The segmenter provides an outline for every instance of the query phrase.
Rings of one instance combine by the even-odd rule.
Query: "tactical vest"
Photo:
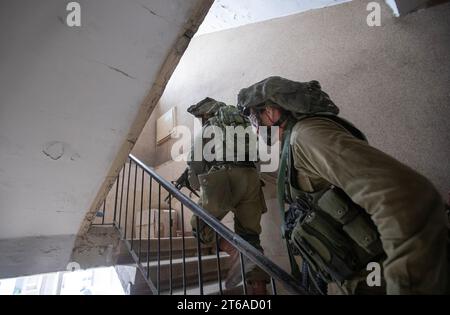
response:
[[[333,186],[312,193],[303,191],[299,188],[290,143],[290,136],[293,125],[300,120],[289,122],[285,132],[278,181],[278,195],[283,223],[283,234],[287,240],[291,255],[300,255],[308,264],[324,281],[342,283],[364,270],[369,262],[378,261],[385,256],[378,232],[372,220],[365,210],[353,202],[349,196],[340,188]],[[337,122],[357,138],[366,141],[365,135],[345,119],[332,115],[314,115],[314,117],[322,116]],[[292,264],[296,261],[291,256],[291,266],[294,270]],[[284,202],[290,205],[285,211]],[[294,267],[298,270],[298,266]]]

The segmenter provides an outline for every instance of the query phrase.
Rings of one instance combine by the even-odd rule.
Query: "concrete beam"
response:
[[[0,278],[2,279],[62,271],[68,270],[69,263],[77,263],[83,269],[112,266],[116,262],[120,248],[120,237],[116,230],[112,227],[92,227],[87,234],[78,237],[75,235],[63,235],[36,237],[30,237],[0,240]]]
[[[76,235],[59,235],[48,237],[30,237],[0,240],[0,278],[11,278],[60,271],[66,270],[66,267],[71,260],[72,251],[76,239]]]

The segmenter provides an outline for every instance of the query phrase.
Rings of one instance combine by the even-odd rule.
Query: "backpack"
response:
[[[254,162],[257,160],[256,155],[256,135],[253,133],[249,119],[241,114],[239,110],[234,106],[228,105],[220,108],[212,118],[208,119],[205,125],[205,128],[209,126],[214,128],[215,137],[217,137],[219,132],[219,128],[222,136],[222,145],[213,147],[217,158],[215,163],[225,163]],[[254,137],[254,142],[250,141],[250,137]]]

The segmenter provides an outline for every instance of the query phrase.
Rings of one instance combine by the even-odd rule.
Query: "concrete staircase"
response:
[[[170,286],[170,276],[172,273],[172,294],[183,294],[183,237],[172,237],[172,258],[170,255],[170,238],[160,238],[160,261],[159,265],[160,275],[160,286],[161,294],[169,294]],[[205,246],[201,246],[202,268],[202,274],[204,290],[204,294],[215,294],[219,292],[218,277],[218,261],[215,246]],[[197,240],[191,236],[186,236],[184,240],[185,246],[185,281],[187,290],[186,294],[199,294],[199,276],[197,248]],[[158,261],[158,239],[153,239],[148,240],[133,240],[133,248],[137,255],[140,253],[141,265],[144,270],[147,270],[147,255],[149,259],[148,267],[150,272],[150,280],[157,287]],[[131,287],[130,294],[151,294],[144,279],[138,271]],[[224,280],[230,267],[230,256],[224,252],[220,252],[219,257],[222,281]],[[132,265],[134,262],[125,245],[123,245],[117,263],[123,265]],[[242,289],[237,288],[232,291],[237,291],[242,292]],[[170,258],[172,262],[170,265]]]

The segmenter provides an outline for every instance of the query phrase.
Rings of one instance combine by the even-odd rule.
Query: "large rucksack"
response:
[[[213,117],[207,121],[204,128],[213,127],[215,130],[220,129],[222,136],[222,144],[214,147],[215,152],[217,159],[214,163],[239,163],[254,162],[257,160],[256,141],[256,135],[253,133],[249,119],[241,114],[241,112],[234,106],[228,105],[220,108]],[[252,142],[250,141],[250,137],[254,137]]]

